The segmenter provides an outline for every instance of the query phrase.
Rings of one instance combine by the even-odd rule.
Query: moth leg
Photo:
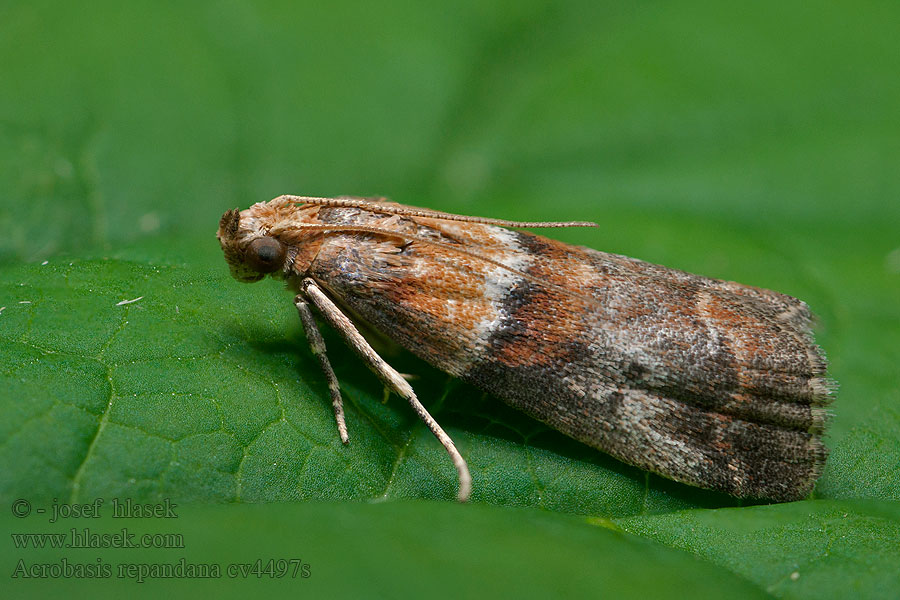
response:
[[[372,371],[387,385],[407,401],[419,417],[446,449],[458,473],[459,486],[457,499],[462,502],[468,500],[471,490],[471,477],[466,463],[450,438],[419,401],[409,383],[376,353],[352,323],[315,283],[312,279],[306,278],[302,283],[302,288],[307,297],[316,307],[334,329],[335,328]]]
[[[345,418],[342,399],[337,378],[327,357],[325,344],[317,325],[309,305],[301,295],[297,295],[294,300],[299,315],[312,353],[318,357],[321,368],[325,375],[332,401],[339,435],[343,444],[348,444],[349,438]]]

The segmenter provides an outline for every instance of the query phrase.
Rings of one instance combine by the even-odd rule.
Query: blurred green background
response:
[[[149,531],[185,531],[186,549],[141,551],[142,562],[304,555],[314,575],[306,582],[205,580],[150,581],[53,579],[15,583],[20,594],[66,591],[156,594],[170,587],[240,596],[271,586],[278,591],[388,596],[414,592],[609,595],[628,597],[710,596],[889,597],[900,587],[900,308],[900,6],[893,2],[762,2],[742,7],[710,2],[329,2],[95,2],[0,2],[0,502],[28,499],[35,507],[113,497],[188,505],[176,523],[145,522]],[[735,499],[664,481],[571,442],[403,353],[386,357],[402,371],[416,374],[415,389],[467,456],[475,478],[474,506],[454,506],[455,474],[441,449],[396,397],[382,405],[380,386],[331,333],[325,337],[347,400],[351,445],[338,442],[326,390],[285,291],[272,281],[242,286],[230,279],[213,233],[223,211],[281,195],[384,195],[400,202],[460,213],[524,220],[596,220],[601,229],[553,232],[558,239],[791,294],[806,300],[820,317],[819,336],[839,385],[828,442],[833,452],[812,499],[787,505],[742,506]],[[22,549],[3,541],[2,565],[96,559],[97,552]],[[15,532],[122,527],[109,519],[49,524],[35,515],[19,519],[3,508],[4,529]],[[108,563],[139,560],[107,549]]]

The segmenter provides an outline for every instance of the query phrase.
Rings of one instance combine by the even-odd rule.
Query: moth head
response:
[[[233,209],[226,212],[220,220],[217,236],[233,277],[242,282],[255,282],[261,280],[268,274],[283,272],[285,268],[287,247],[274,236],[269,235],[258,219],[248,216],[242,220],[240,211]]]

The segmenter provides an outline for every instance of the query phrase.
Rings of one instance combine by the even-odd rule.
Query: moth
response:
[[[405,399],[450,455],[459,477],[458,500],[465,501],[472,491],[469,470],[453,442],[418,399],[409,383],[374,351],[355,324],[374,329],[440,369],[478,387],[569,436],[625,462],[680,482],[738,496],[788,501],[808,496],[828,456],[823,440],[831,391],[824,356],[811,335],[811,312],[804,302],[777,292],[696,275],[628,257],[562,243],[515,228],[597,226],[586,222],[519,222],[451,214],[388,202],[377,198],[322,198],[284,195],[241,211],[229,209],[220,220],[217,236],[233,276],[241,282],[257,282],[267,275],[284,280],[291,290],[307,339],[327,379],[341,441],[349,442],[341,395],[312,308],[335,329],[385,385]]]

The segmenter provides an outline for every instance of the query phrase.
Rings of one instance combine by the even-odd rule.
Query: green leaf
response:
[[[809,501],[778,505],[716,510],[696,510],[624,519],[616,522],[626,531],[651,538],[673,547],[684,549],[760,584],[770,593],[778,597],[813,598],[838,597],[849,595],[862,598],[892,597],[900,587],[900,544],[900,506],[896,503],[857,501]]]
[[[510,556],[496,572],[523,577],[520,592],[535,596],[552,583],[615,590],[636,573],[635,593],[661,595],[654,584],[685,568],[728,597],[746,589],[729,571],[777,597],[887,596],[896,588],[900,478],[900,189],[895,170],[900,161],[900,65],[894,4],[806,6],[765,1],[747,9],[712,3],[505,2],[326,4],[95,2],[89,6],[49,1],[5,3],[0,14],[0,503],[92,502],[97,497],[197,503],[182,522],[198,540],[221,519],[221,537],[205,538],[227,557],[240,549],[239,534],[261,549],[285,521],[296,540],[310,530],[331,584],[344,572],[375,581],[387,554],[407,567],[409,590],[450,563],[490,590],[486,569],[455,554],[457,545],[484,562]],[[466,456],[474,474],[473,508],[425,502],[455,496],[455,474],[441,448],[397,397],[383,403],[380,385],[330,331],[325,338],[347,402],[350,445],[338,441],[326,388],[286,292],[271,282],[243,286],[230,279],[213,235],[221,213],[284,193],[387,195],[398,201],[456,212],[519,219],[593,219],[602,229],[555,231],[558,239],[788,293],[806,300],[820,317],[819,336],[839,387],[827,440],[832,452],[811,502],[762,507],[662,480],[575,443],[404,353],[380,348],[399,371],[416,375],[414,387]],[[354,545],[318,523],[345,521],[383,541],[400,535],[388,554],[367,545],[340,562],[338,549]],[[597,579],[573,580],[564,538],[596,568]],[[520,556],[503,527],[515,521],[523,535],[539,529]],[[409,539],[430,524],[444,530],[437,546]],[[660,544],[686,550],[702,560],[696,572]],[[627,529],[629,537],[596,528],[596,523]],[[346,595],[361,596],[362,583],[347,583]],[[402,500],[373,506],[345,500]]]

